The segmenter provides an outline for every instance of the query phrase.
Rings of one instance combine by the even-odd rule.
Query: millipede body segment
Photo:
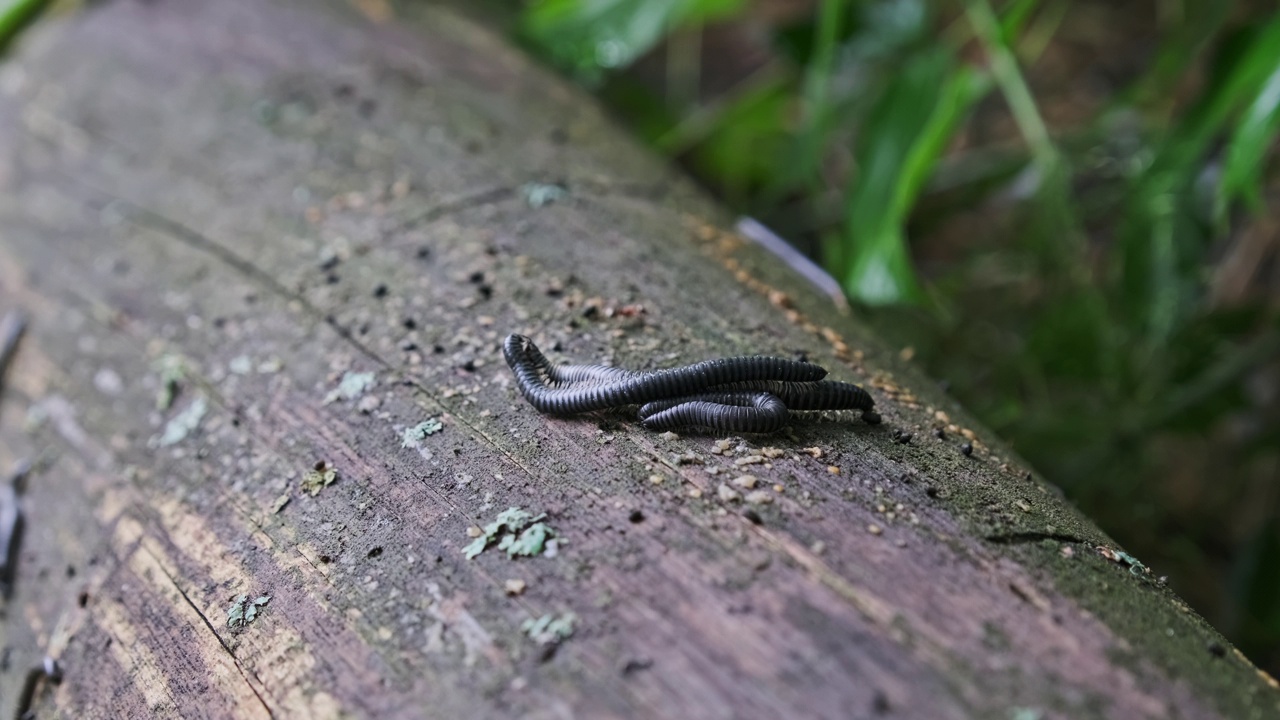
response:
[[[525,399],[543,414],[568,415],[639,404],[639,418],[647,428],[657,430],[704,428],[719,432],[770,433],[786,424],[792,410],[863,410],[864,421],[874,421],[874,401],[862,387],[848,383],[823,380],[827,370],[815,364],[767,356],[745,356],[709,360],[682,367],[652,371],[633,371],[600,365],[553,365],[529,338],[514,333],[504,340],[503,352]]]

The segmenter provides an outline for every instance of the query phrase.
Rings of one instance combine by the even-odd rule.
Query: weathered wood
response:
[[[1264,718],[1280,715],[1280,691],[1156,580],[1096,551],[1115,546],[925,379],[757,249],[720,230],[721,212],[614,128],[591,103],[491,35],[444,9],[412,6],[379,25],[336,3],[169,0],[157,3],[115,2],[36,28],[0,75],[0,308],[21,305],[33,318],[0,404],[0,469],[21,457],[40,458],[23,498],[27,522],[14,591],[3,616],[3,712],[11,711],[27,671],[47,653],[63,662],[65,681],[39,687],[37,708],[62,717],[117,717]],[[887,422],[875,428],[845,416],[800,422],[790,436],[751,439],[717,455],[716,438],[655,436],[625,418],[546,419],[518,398],[497,348],[506,332],[526,332],[561,359],[649,368],[728,354],[802,352],[841,379],[868,384]],[[512,505],[544,513],[564,542],[558,554],[513,560],[493,548],[467,561],[468,530]],[[527,618],[576,612],[576,632],[551,652],[521,632]],[[749,471],[773,502],[756,506],[721,497],[717,487]],[[347,370],[375,373],[378,385],[361,400],[325,400]],[[252,625],[228,628],[228,606],[240,593],[273,598]],[[195,429],[160,443],[167,425],[203,399],[209,408]],[[324,460],[340,478],[314,496],[300,490],[302,474]],[[562,181],[569,195],[533,209],[523,186]],[[403,430],[433,416],[444,424],[416,450],[402,446]],[[166,370],[179,357],[183,370],[173,407],[156,410]],[[525,580],[524,594],[507,595],[505,580]]]

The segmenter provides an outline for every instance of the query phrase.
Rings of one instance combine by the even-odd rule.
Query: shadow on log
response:
[[[726,228],[725,213],[622,133],[589,101],[483,29],[445,9],[415,4],[377,22],[340,3],[169,0],[147,3],[118,1],[35,27],[0,69],[0,308],[22,306],[32,318],[0,404],[0,465],[36,458],[22,501],[26,531],[1,629],[5,713],[45,655],[59,660],[65,679],[34,691],[34,708],[63,717],[980,718],[1275,718],[1280,691],[1135,560],[1120,550],[941,392],[795,275]],[[528,334],[558,362],[601,362],[646,370],[737,354],[801,355],[870,390],[885,423],[873,427],[841,413],[801,421],[776,436],[726,438],[649,433],[627,415],[548,419],[520,398],[500,351],[507,332]]]

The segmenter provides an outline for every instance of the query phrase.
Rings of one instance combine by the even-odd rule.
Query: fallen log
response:
[[[23,703],[62,717],[1268,718],[1280,716],[1280,691],[1133,557],[1127,555],[917,370],[766,252],[729,231],[725,212],[615,127],[594,104],[487,30],[443,6],[242,1],[116,1],[37,25],[0,69],[0,308],[22,307],[31,319],[0,397],[0,470],[33,461],[19,500],[25,527],[0,630],[3,712]],[[778,435],[731,437],[650,433],[627,412],[558,419],[539,414],[521,398],[500,351],[508,332],[529,335],[556,360],[650,370],[730,355],[801,356],[870,391],[884,423],[872,426],[845,412],[798,419]]]

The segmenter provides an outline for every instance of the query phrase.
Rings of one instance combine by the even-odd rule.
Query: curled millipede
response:
[[[669,430],[690,427],[701,427],[723,432],[769,433],[780,429],[789,419],[788,408],[779,397],[766,392],[724,392],[703,394],[679,399],[653,401],[641,407],[639,417],[646,428],[653,430]]]
[[[504,340],[504,355],[526,400],[543,414],[568,415],[640,404],[639,418],[648,429],[663,430],[698,427],[720,432],[770,433],[787,423],[791,410],[862,410],[868,420],[875,402],[863,388],[849,383],[823,380],[827,370],[811,363],[766,356],[743,356],[705,361],[682,367],[652,371],[633,371],[600,365],[553,365],[529,338],[513,333]]]
[[[796,382],[770,381],[765,380],[730,383],[716,388],[717,391],[747,392],[762,392],[777,396],[789,409],[805,411],[855,409],[866,411],[874,408],[874,401],[862,387],[849,383],[836,381]]]

